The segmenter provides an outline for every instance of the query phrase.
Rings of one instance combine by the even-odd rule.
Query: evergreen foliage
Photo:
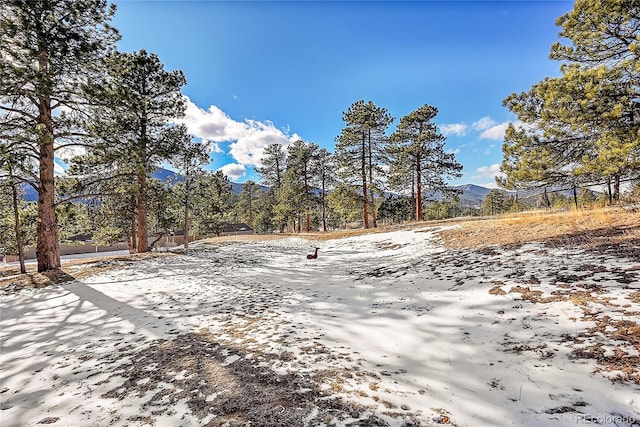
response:
[[[11,136],[0,140],[1,152],[8,152],[25,160],[16,165],[24,175],[33,177],[32,183],[38,191],[39,199],[38,207],[37,252],[38,272],[60,267],[59,235],[55,207],[54,156],[77,144],[76,136],[82,132],[79,119],[88,101],[83,89],[84,85],[101,73],[106,55],[113,51],[119,34],[109,23],[115,11],[114,5],[108,7],[105,0],[51,0],[47,1],[7,0],[0,4],[0,108],[2,115],[3,136]]]
[[[170,163],[174,165],[184,180],[173,187],[173,190],[179,199],[183,207],[184,241],[184,249],[188,248],[190,229],[189,215],[194,206],[192,195],[195,189],[195,184],[198,178],[204,174],[203,168],[209,161],[210,145],[206,142],[200,142],[192,140],[184,127],[178,127],[171,130],[177,134],[173,137],[179,145],[179,150],[170,157]]]
[[[210,173],[206,173],[196,181],[194,194],[193,225],[197,234],[202,236],[209,234],[220,235],[224,225],[233,221],[234,217],[233,211],[234,197],[232,187],[227,176],[220,171]]]
[[[511,95],[504,100],[504,105],[517,115],[519,123],[510,126],[506,134],[503,149],[505,156],[501,169],[507,177],[498,179],[498,183],[505,188],[546,187],[554,184],[574,188],[590,184],[605,183],[609,186],[610,201],[619,199],[621,181],[638,176],[640,165],[640,70],[637,65],[640,51],[640,3],[630,0],[616,0],[601,2],[577,0],[572,11],[558,18],[557,25],[561,27],[560,36],[569,40],[568,44],[557,42],[552,45],[550,58],[561,62],[562,77],[547,78],[536,84],[527,92]]]
[[[446,184],[445,177],[461,177],[462,165],[457,162],[453,153],[446,152],[444,148],[445,137],[437,132],[436,126],[433,121],[438,112],[437,108],[426,104],[401,119],[400,123],[391,137],[392,144],[388,150],[392,157],[391,170],[391,181],[395,187],[405,191],[410,183],[415,212],[415,218],[419,221],[423,221],[423,199],[427,190],[432,194],[439,194],[456,193]],[[410,182],[406,177],[411,177]]]
[[[148,208],[149,190],[148,177],[162,162],[175,158],[177,163],[182,163],[190,140],[184,127],[172,123],[184,115],[185,103],[180,90],[187,83],[181,71],[166,72],[157,55],[141,51],[132,53],[115,53],[109,59],[105,77],[101,80],[92,82],[89,89],[95,102],[87,123],[92,138],[87,148],[87,155],[74,157],[70,171],[73,176],[78,176],[75,189],[88,194],[100,195],[118,193],[126,193],[135,195],[128,208],[131,223],[129,240],[131,251],[142,252],[148,251]]]
[[[382,162],[388,138],[384,135],[387,128],[394,120],[385,108],[378,107],[371,101],[359,100],[351,105],[342,115],[345,127],[336,139],[336,155],[340,177],[351,185],[357,183],[361,186],[362,196],[362,213],[363,225],[365,229],[369,228],[371,215],[371,225],[376,228],[376,203],[375,194],[381,192],[382,187],[380,180],[383,175]]]

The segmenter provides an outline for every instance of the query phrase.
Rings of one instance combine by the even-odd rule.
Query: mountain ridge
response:
[[[462,194],[460,196],[461,202],[474,206],[478,206],[482,204],[484,199],[491,189],[474,184],[464,184],[462,185],[454,186],[455,189],[462,190]],[[176,172],[163,168],[158,168],[150,177],[169,183],[176,183],[181,182],[185,179]],[[27,183],[22,183],[22,189],[24,193],[23,199],[30,202],[38,200],[38,195],[35,189]],[[244,183],[230,181],[232,188],[233,194],[239,194],[242,190]],[[267,189],[268,187],[259,184],[262,189]]]

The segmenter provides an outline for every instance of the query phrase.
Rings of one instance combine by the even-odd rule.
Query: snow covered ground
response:
[[[112,269],[61,285],[41,289],[0,287],[0,423],[3,427],[44,425],[67,426],[332,425],[582,426],[640,426],[640,260],[619,259],[613,255],[566,248],[548,248],[539,242],[512,249],[447,250],[439,243],[438,227],[371,234],[318,242],[301,238],[196,244],[188,253],[134,261],[103,261],[97,264]],[[320,247],[318,260],[305,259],[315,245]]]

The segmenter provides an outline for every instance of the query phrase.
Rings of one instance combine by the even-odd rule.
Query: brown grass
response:
[[[555,245],[584,246],[615,245],[625,244],[638,246],[640,239],[640,211],[611,208],[604,209],[555,212],[542,211],[516,214],[501,217],[461,222],[459,228],[444,231],[440,233],[447,247],[458,249],[484,248],[495,245],[507,246],[539,241]]]
[[[278,233],[264,234],[238,235],[214,237],[203,239],[207,243],[230,242],[246,242],[276,240],[291,237],[306,238],[312,240],[322,241],[345,238],[362,235],[387,232],[416,227],[416,223],[409,223],[400,225],[381,225],[376,228],[364,229],[357,229],[339,230],[327,232]],[[429,224],[431,223],[421,223],[421,225]]]
[[[382,225],[376,228],[343,230],[327,232],[279,233],[255,235],[224,236],[206,239],[206,243],[272,240],[290,237],[299,237],[319,241],[352,237],[361,235],[432,226],[451,225],[459,225],[459,227],[440,232],[446,246],[453,249],[474,249],[487,248],[494,245],[510,246],[539,241],[557,245],[581,246],[614,245],[625,244],[639,246],[640,238],[640,213],[637,209],[613,208],[600,208],[591,210],[547,211],[536,211],[492,217],[457,218],[446,220],[396,225]]]

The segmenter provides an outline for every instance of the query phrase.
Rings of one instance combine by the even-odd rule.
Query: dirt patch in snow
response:
[[[181,334],[170,340],[156,340],[143,349],[130,349],[126,352],[104,357],[108,359],[115,357],[127,361],[116,367],[112,377],[122,377],[125,381],[101,397],[123,400],[143,397],[142,408],[151,410],[152,418],[170,413],[179,401],[184,401],[193,414],[206,426],[241,426],[250,425],[273,426],[292,426],[326,424],[348,421],[353,425],[364,426],[383,426],[384,422],[362,406],[344,401],[321,389],[319,383],[301,373],[292,371],[280,374],[274,372],[269,367],[277,357],[268,353],[249,352],[241,346],[224,345],[206,330],[195,333]]]
[[[639,313],[626,310],[632,302],[637,303],[639,291],[624,286],[627,280],[622,281],[623,291],[628,302],[620,302],[607,295],[607,291],[604,287],[594,284],[586,284],[584,280],[591,279],[597,273],[610,272],[603,266],[579,266],[576,270],[591,270],[592,274],[561,276],[549,285],[557,288],[551,292],[520,285],[513,286],[508,290],[503,282],[496,283],[488,292],[493,295],[520,294],[519,299],[535,304],[549,304],[561,302],[569,302],[581,308],[583,314],[580,320],[586,322],[592,322],[596,325],[583,332],[564,335],[563,340],[572,344],[572,358],[577,359],[592,359],[598,363],[594,372],[600,373],[614,381],[629,381],[640,385],[640,325],[635,321]],[[616,271],[618,278],[628,279],[630,283],[640,283],[640,278],[635,266],[626,271]],[[510,351],[535,351],[552,358],[552,353],[546,351],[546,345],[533,348],[525,344],[511,346]]]

